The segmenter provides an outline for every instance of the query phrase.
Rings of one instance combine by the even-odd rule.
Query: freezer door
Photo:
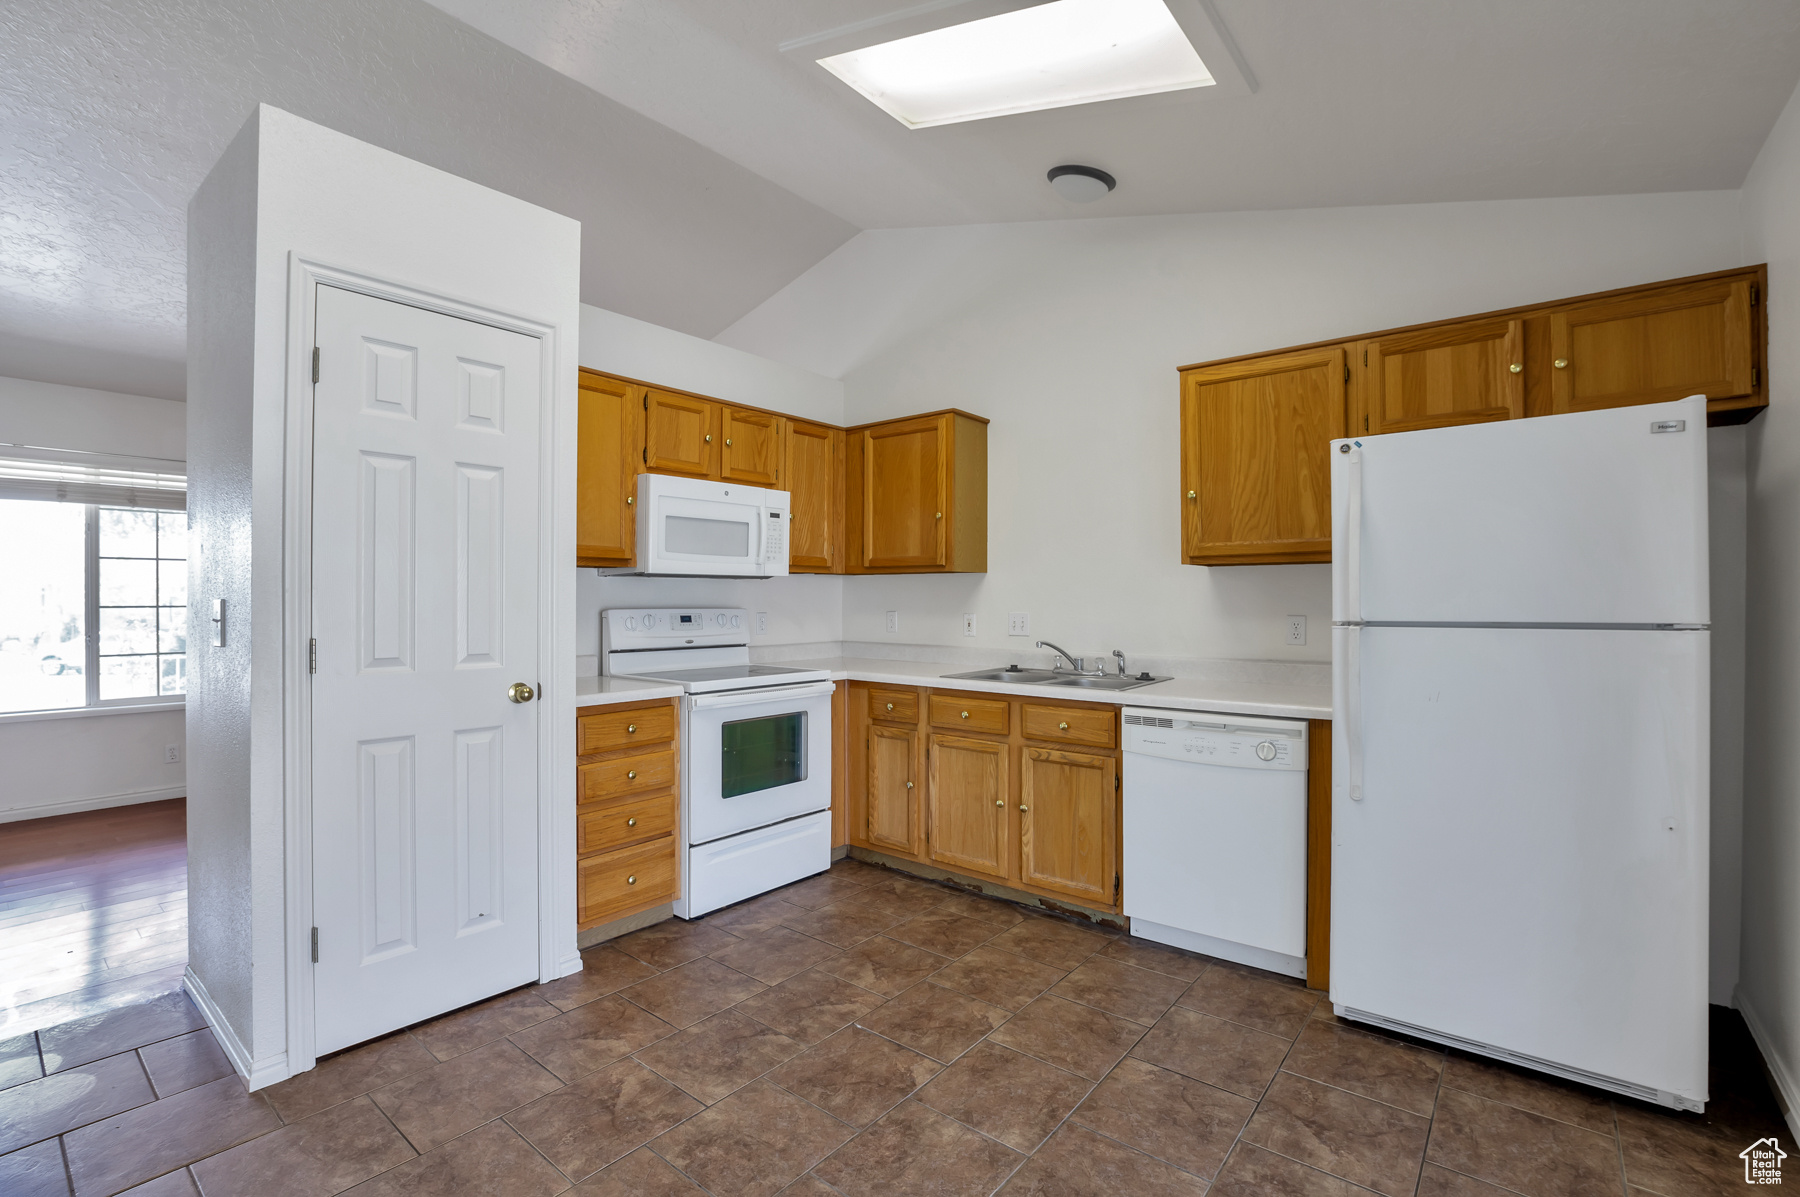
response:
[[[1332,451],[1334,621],[1403,623],[1706,624],[1708,612],[1706,401],[1699,397],[1665,403],[1334,441]]]
[[[1334,721],[1331,1000],[1341,1006],[1634,1086],[1704,1102],[1707,1070],[1708,633],[1679,631],[1341,627],[1334,630],[1339,709]],[[1360,798],[1339,776],[1360,775]]]

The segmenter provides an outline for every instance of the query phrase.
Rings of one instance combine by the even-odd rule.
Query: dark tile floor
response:
[[[583,973],[499,997],[325,1060],[313,1071],[248,1095],[181,994],[0,1042],[0,1193],[212,1197],[618,1194],[1005,1194],[1456,1197],[1735,1194],[1743,1185],[1737,1153],[1764,1134],[1787,1136],[1740,1021],[1715,1010],[1713,1102],[1706,1116],[1682,1116],[1348,1026],[1299,984],[847,861],[823,875],[690,924],[671,921],[588,951]]]

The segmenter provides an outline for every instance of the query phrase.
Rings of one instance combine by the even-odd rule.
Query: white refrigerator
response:
[[[1333,441],[1333,690],[1331,999],[1339,1014],[1679,1109],[1701,1110],[1707,1097],[1707,974],[1709,655],[1706,410],[1700,396],[1672,403]]]

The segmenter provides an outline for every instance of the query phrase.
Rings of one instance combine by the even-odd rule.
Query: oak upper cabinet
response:
[[[928,753],[927,838],[929,859],[947,869],[984,875],[1004,880],[1009,878],[1009,828],[1008,741],[956,735],[932,734]]]
[[[784,421],[784,482],[790,493],[790,572],[842,573],[843,549],[842,523],[843,499],[844,431],[829,426],[791,419]]]
[[[913,572],[985,572],[987,552],[987,421],[961,412],[947,411],[851,429],[848,436],[847,507],[848,571],[854,573]]]
[[[1370,339],[1361,346],[1367,373],[1363,394],[1365,409],[1360,431],[1377,434],[1524,417],[1524,321],[1516,319],[1472,322]]]
[[[577,518],[577,565],[585,566],[625,567],[635,565],[635,483],[643,452],[644,387],[585,371],[579,374]]]
[[[1749,401],[1761,389],[1757,358],[1758,330],[1753,319],[1759,284],[1749,277],[1719,279],[1616,298],[1552,313],[1550,326],[1552,412],[1561,413],[1676,400],[1694,394],[1706,394],[1711,412],[1721,406],[1717,401]]]
[[[919,851],[915,777],[919,734],[915,728],[873,724],[868,731],[866,794],[867,841],[873,847],[911,855]]]
[[[643,469],[651,472],[717,479],[719,470],[718,441],[721,405],[715,402],[676,392],[647,388],[644,408],[645,448],[642,458]]]
[[[725,406],[721,410],[721,434],[719,479],[767,488],[783,489],[782,469],[783,419],[771,413],[739,407]]]
[[[1120,818],[1117,764],[1114,756],[1027,746],[1022,750],[1020,792],[1020,879],[1027,884],[1058,892],[1088,903],[1111,905],[1118,901],[1121,887],[1118,846]]]
[[[1347,357],[1343,345],[1192,368],[1182,371],[1182,534],[1184,563],[1199,565],[1329,561],[1331,552],[1328,441],[1345,435]]]

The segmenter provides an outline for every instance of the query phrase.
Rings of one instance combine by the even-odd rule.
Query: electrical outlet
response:
[[[182,750],[180,745],[174,744],[165,745],[165,763],[180,763],[182,758]]]
[[[963,613],[963,635],[966,637],[973,637],[977,636],[977,617],[975,613]]]
[[[1013,636],[1030,636],[1030,617],[1028,612],[1011,612],[1008,617],[1009,627],[1008,635]]]
[[[1304,646],[1307,642],[1307,618],[1302,615],[1291,615],[1286,617],[1286,644],[1293,646]]]
[[[768,634],[768,613],[764,611],[755,612],[755,634],[760,636]]]
[[[890,610],[885,612],[885,631],[889,634],[897,634],[899,631],[899,612],[895,610]]]

